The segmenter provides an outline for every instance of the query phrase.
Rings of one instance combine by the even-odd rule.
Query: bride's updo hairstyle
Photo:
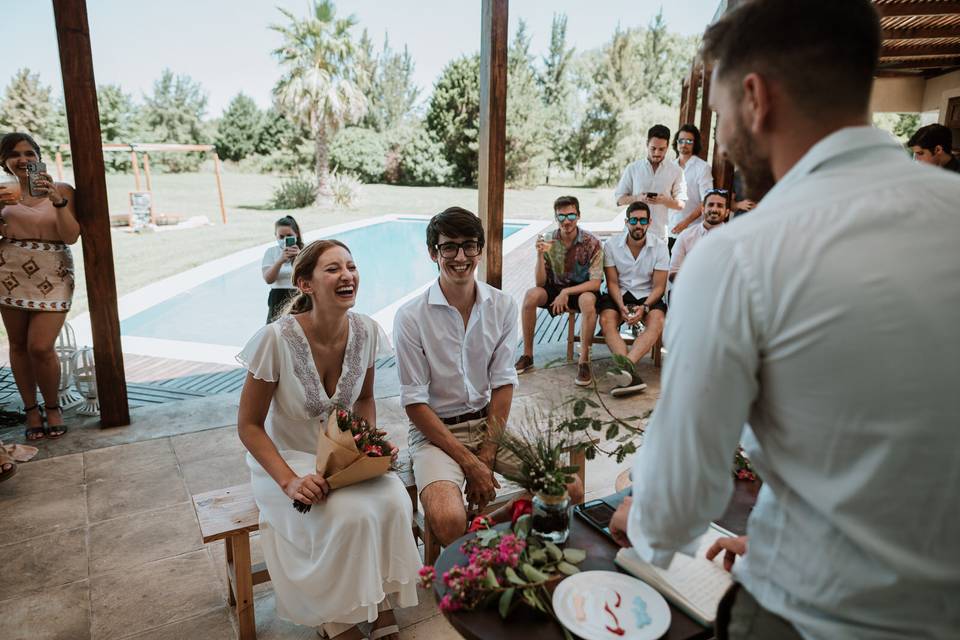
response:
[[[329,239],[313,241],[300,251],[293,263],[292,281],[299,291],[299,284],[301,280],[307,280],[311,279],[321,255],[331,248],[340,247],[350,252],[349,248],[343,243],[337,240]],[[313,307],[311,297],[300,290],[290,303],[286,310],[286,314],[295,314],[310,311]]]

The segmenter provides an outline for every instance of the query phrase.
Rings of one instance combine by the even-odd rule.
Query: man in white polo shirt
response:
[[[466,532],[467,517],[462,490],[464,483],[467,501],[478,511],[494,499],[499,486],[493,472],[519,472],[519,461],[507,451],[498,451],[497,440],[508,419],[514,388],[518,381],[512,358],[518,342],[518,305],[510,296],[474,278],[484,244],[484,232],[478,217],[462,208],[452,207],[433,217],[427,228],[427,244],[432,259],[439,265],[439,279],[424,293],[403,305],[395,316],[393,336],[397,358],[401,402],[412,424],[408,437],[416,484],[426,517],[441,544],[445,546]],[[581,502],[583,491],[578,478],[568,487],[573,503]],[[510,516],[508,507],[493,514],[494,521]]]
[[[669,256],[666,243],[648,230],[650,225],[650,208],[645,202],[633,202],[626,208],[625,232],[610,239],[604,245],[604,268],[608,291],[599,302],[601,328],[609,349],[615,354],[624,356],[635,364],[652,348],[662,333],[667,307],[663,300],[669,267]],[[647,386],[633,370],[623,373],[611,394],[617,397],[641,391]],[[645,330],[637,336],[629,352],[620,332],[620,325],[625,322],[631,326],[644,325]]]
[[[643,202],[649,205],[653,221],[650,226],[650,232],[666,241],[669,210],[683,210],[687,199],[687,189],[683,172],[678,165],[667,159],[666,155],[670,140],[670,131],[668,127],[658,124],[648,129],[647,156],[628,165],[624,171],[615,191],[617,205],[622,206],[637,202]]]
[[[696,243],[713,231],[720,228],[728,221],[729,213],[727,206],[727,191],[719,189],[714,189],[707,192],[704,198],[704,218],[702,223],[686,229],[679,235],[671,256],[669,276],[670,282],[674,280],[683,262]]]

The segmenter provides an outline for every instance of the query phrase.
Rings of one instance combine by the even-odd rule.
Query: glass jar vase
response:
[[[545,540],[558,544],[565,543],[569,535],[571,514],[569,494],[565,493],[559,496],[554,496],[537,493],[532,500],[532,513],[531,532]]]

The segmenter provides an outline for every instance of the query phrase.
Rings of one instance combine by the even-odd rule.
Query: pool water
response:
[[[122,335],[232,346],[242,345],[266,322],[268,287],[263,280],[260,259],[192,288],[123,320],[121,326]],[[425,243],[427,220],[398,219],[346,231],[330,236],[344,242],[350,249],[358,268],[360,280],[355,311],[367,314],[373,314],[437,277],[437,267],[428,255]],[[525,225],[504,224],[503,238],[507,238]]]

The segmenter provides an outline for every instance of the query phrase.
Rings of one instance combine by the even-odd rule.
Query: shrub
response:
[[[314,204],[318,195],[315,181],[312,176],[292,176],[283,180],[273,193],[269,205],[273,209],[290,209],[303,208]]]
[[[386,166],[387,147],[381,135],[373,130],[356,127],[350,127],[341,130],[334,138],[330,146],[329,155],[331,168],[352,173],[361,180],[368,183],[377,182],[382,180]]]
[[[356,176],[350,173],[343,173],[336,170],[330,171],[328,185],[334,204],[339,207],[346,208],[352,208],[358,204],[361,195],[362,183]]]
[[[451,180],[454,170],[453,166],[444,158],[443,146],[431,137],[429,132],[419,126],[397,128],[385,134],[388,147],[385,177],[388,182],[398,184],[421,186],[444,184]]]

